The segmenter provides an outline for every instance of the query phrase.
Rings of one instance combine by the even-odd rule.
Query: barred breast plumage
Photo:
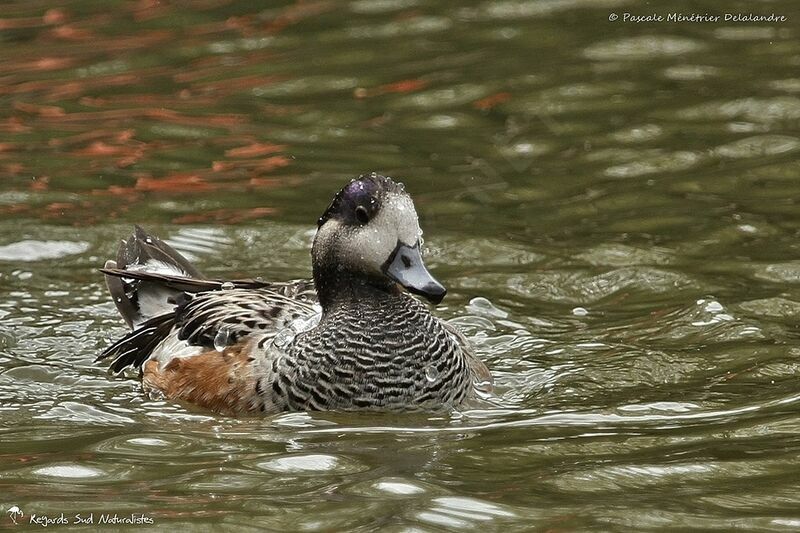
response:
[[[413,204],[403,188],[389,179],[375,174],[357,179],[341,190],[320,219],[312,251],[314,279],[279,283],[256,280],[221,281],[204,279],[177,251],[137,227],[132,238],[122,244],[116,260],[105,264],[108,287],[122,315],[134,330],[106,350],[99,358],[113,357],[111,368],[116,373],[129,366],[141,369],[145,387],[176,400],[183,400],[224,413],[273,412],[296,410],[433,410],[454,408],[491,390],[491,373],[473,353],[466,338],[452,326],[434,317],[423,303],[400,290],[400,286],[437,303],[446,291],[424,268],[420,253],[420,232]]]
[[[297,410],[360,409],[406,410],[453,408],[463,402],[478,376],[471,376],[467,360],[468,354],[455,336],[420,303],[408,296],[402,295],[396,298],[372,298],[369,305],[353,309],[354,302],[342,305],[324,317],[318,327],[300,334],[285,350],[274,345],[263,363],[270,365],[270,372],[260,381],[261,389],[268,391],[267,400],[279,409]]]

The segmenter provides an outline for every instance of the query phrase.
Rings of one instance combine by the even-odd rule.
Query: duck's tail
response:
[[[106,284],[118,310],[130,328],[135,329],[148,320],[174,311],[177,297],[182,291],[153,279],[159,276],[184,278],[202,280],[202,274],[182,255],[156,236],[150,235],[137,224],[130,238],[122,241],[118,249],[116,260],[106,261],[104,270]]]
[[[258,279],[247,279],[230,281],[207,279],[182,255],[157,237],[147,234],[140,226],[135,226],[132,236],[121,242],[116,260],[108,260],[100,271],[104,273],[107,286],[118,310],[132,331],[102,352],[97,361],[112,357],[111,371],[118,373],[128,366],[140,367],[158,345],[168,336],[179,319],[182,309],[191,302],[196,293],[242,288],[251,289],[271,288],[274,284]]]

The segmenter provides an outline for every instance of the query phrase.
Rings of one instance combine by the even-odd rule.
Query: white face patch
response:
[[[375,216],[365,224],[360,226],[344,226],[337,220],[329,220],[319,230],[315,239],[315,248],[321,256],[332,252],[335,260],[354,269],[370,273],[380,273],[383,265],[389,258],[399,242],[412,248],[420,238],[421,234],[416,211],[411,197],[404,193],[392,192],[386,194]]]

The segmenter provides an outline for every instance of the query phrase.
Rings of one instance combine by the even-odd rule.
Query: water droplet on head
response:
[[[427,381],[432,383],[439,377],[439,371],[434,365],[430,365],[425,368],[425,376]]]
[[[217,351],[221,352],[230,344],[231,338],[231,331],[226,327],[221,327],[217,332],[214,338],[214,346]]]
[[[233,282],[227,281],[220,285],[220,289],[223,290],[231,290],[235,289],[235,285]]]

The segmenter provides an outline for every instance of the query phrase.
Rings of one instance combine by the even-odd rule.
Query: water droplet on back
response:
[[[279,331],[275,336],[273,342],[274,345],[279,348],[283,348],[287,346],[295,337],[295,333],[293,329],[288,327]]]
[[[157,389],[151,389],[149,388],[145,390],[148,397],[151,401],[162,401],[166,399],[166,395],[161,391]]]
[[[220,285],[220,289],[226,291],[235,289],[235,285],[233,282],[227,281]]]
[[[425,368],[425,377],[428,382],[433,383],[439,377],[439,371],[434,365],[430,365]]]
[[[230,343],[232,335],[230,330],[226,327],[221,327],[217,332],[214,338],[214,347],[218,352],[222,352]]]

